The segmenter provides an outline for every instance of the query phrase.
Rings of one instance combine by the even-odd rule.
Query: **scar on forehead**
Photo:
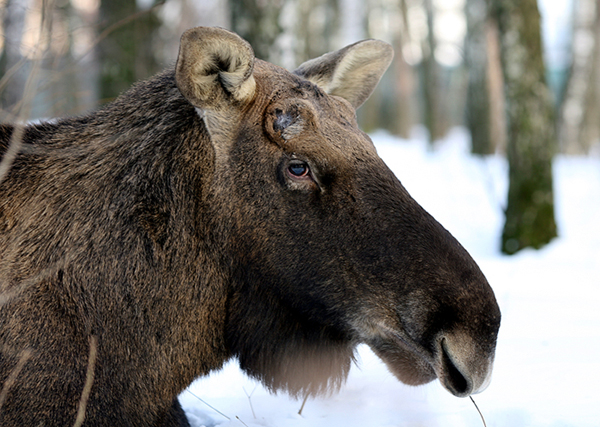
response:
[[[277,132],[282,132],[289,126],[293,123],[294,117],[288,112],[284,112],[280,109],[275,109],[276,118],[273,124],[273,130]]]
[[[304,129],[304,120],[298,111],[285,112],[280,109],[275,110],[276,118],[273,123],[273,130],[281,134],[281,137],[286,141],[301,133]]]

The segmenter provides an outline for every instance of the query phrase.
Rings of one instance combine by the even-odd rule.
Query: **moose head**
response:
[[[210,184],[211,202],[210,217],[217,218],[220,239],[231,277],[230,299],[226,329],[227,345],[240,362],[242,368],[274,390],[285,389],[293,394],[318,393],[334,388],[346,377],[356,343],[367,343],[403,383],[417,385],[439,378],[443,386],[455,396],[466,396],[484,389],[490,378],[500,315],[494,295],[480,269],[459,242],[413,199],[377,154],[371,139],[357,128],[355,110],[367,99],[393,58],[391,46],[378,40],[362,41],[305,63],[292,73],[255,58],[249,44],[234,34],[221,29],[197,28],[183,34],[176,70],[177,86],[205,122],[214,151],[214,170]]]

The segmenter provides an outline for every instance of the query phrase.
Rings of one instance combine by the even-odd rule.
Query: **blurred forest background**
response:
[[[528,0],[51,0],[0,0],[0,121],[18,121],[81,114],[112,100],[136,81],[150,76],[175,62],[181,32],[196,25],[220,26],[234,30],[251,43],[258,57],[290,69],[311,58],[365,38],[379,38],[394,45],[395,60],[371,99],[359,111],[359,123],[366,132],[381,128],[407,139],[419,124],[432,144],[445,135],[452,126],[467,126],[472,137],[472,152],[479,155],[498,153],[509,156],[511,184],[502,250],[511,254],[526,246],[541,247],[557,234],[553,217],[551,160],[555,153],[588,154],[600,149],[600,8],[596,0]],[[543,46],[538,6],[551,3],[566,24],[551,31],[552,49]],[[542,237],[530,235],[537,226],[545,230]]]

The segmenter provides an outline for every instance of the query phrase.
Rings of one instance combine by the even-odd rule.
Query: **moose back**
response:
[[[414,201],[377,154],[371,140],[356,127],[355,111],[368,97],[393,58],[390,45],[376,40],[363,41],[304,63],[292,73],[256,58],[249,44],[231,32],[215,28],[193,28],[183,34],[176,66],[136,86],[102,109],[88,115],[20,127],[0,125],[0,154],[11,167],[0,183],[0,424],[4,426],[65,426],[77,423],[93,426],[188,426],[176,396],[196,378],[220,367],[230,358],[238,358],[241,368],[273,391],[284,390],[295,396],[314,395],[338,389],[348,373],[356,344],[367,343],[401,382],[416,385],[438,379],[451,394],[464,397],[483,389],[489,381],[501,316],[494,296],[480,269],[461,245]]]

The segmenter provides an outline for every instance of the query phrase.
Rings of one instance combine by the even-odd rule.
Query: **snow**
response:
[[[600,427],[600,394],[596,388],[600,382],[600,158],[558,156],[554,163],[556,210],[560,236],[541,251],[525,250],[512,257],[502,256],[498,249],[503,220],[502,208],[507,188],[507,163],[501,155],[478,159],[468,154],[468,136],[464,130],[457,129],[431,150],[417,132],[409,142],[379,132],[372,136],[379,153],[417,201],[457,237],[477,261],[494,289],[503,315],[492,382],[489,389],[474,397],[489,427]],[[470,400],[456,398],[444,390],[437,381],[421,387],[409,387],[398,382],[366,346],[358,348],[359,360],[339,394],[327,398],[309,399],[299,416],[300,403],[283,394],[271,395],[259,384],[247,378],[232,361],[221,371],[195,382],[179,398],[193,426],[343,427],[452,427],[483,426],[482,421]]]

